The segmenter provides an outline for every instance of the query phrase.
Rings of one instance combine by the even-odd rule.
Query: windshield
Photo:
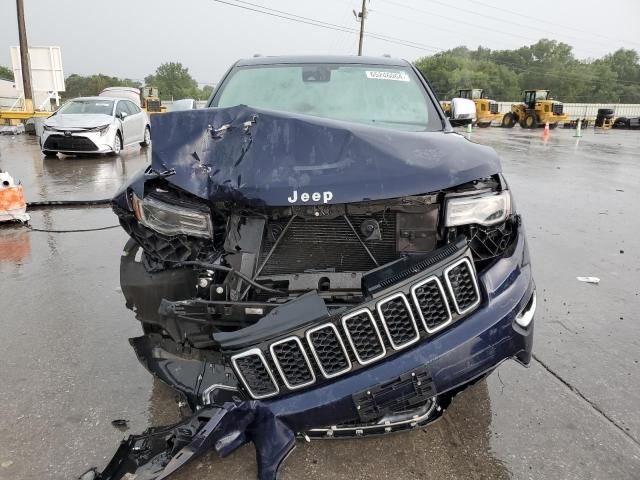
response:
[[[61,108],[58,113],[63,114],[100,114],[111,115],[113,110],[113,101],[107,100],[99,100],[72,100]]]
[[[318,64],[288,65],[267,65],[237,68],[232,71],[216,94],[210,107],[227,107],[242,105],[321,117],[411,131],[442,130],[442,124],[422,85],[411,69],[402,67],[390,67],[375,65],[340,65]]]
[[[545,90],[539,90],[537,91],[536,92],[536,100],[547,100],[547,99],[549,92]]]

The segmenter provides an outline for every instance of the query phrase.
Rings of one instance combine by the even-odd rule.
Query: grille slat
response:
[[[464,258],[445,269],[444,276],[457,313],[461,315],[469,311],[479,304],[480,299],[479,292],[472,265],[467,258]]]
[[[306,386],[315,382],[315,376],[310,362],[300,340],[296,337],[291,337],[274,343],[270,347],[270,351],[276,366],[287,388],[292,390]]]
[[[331,378],[339,375],[351,369],[351,362],[343,342],[335,325],[331,323],[322,325],[309,330],[305,335],[314,357],[321,371],[325,378]]]
[[[245,387],[253,397],[257,399],[270,397],[279,393],[279,388],[271,371],[261,350],[256,348],[231,357],[232,363]]]
[[[369,309],[365,308],[344,316],[342,319],[342,324],[348,340],[357,359],[360,364],[365,365],[383,357],[386,353],[386,349],[381,335],[377,325]]]
[[[398,293],[379,301],[376,307],[384,328],[386,332],[391,345],[395,350],[407,347],[419,340],[420,336],[411,308],[404,294]]]
[[[428,333],[434,333],[447,325],[452,321],[452,317],[443,287],[441,283],[437,277],[430,277],[413,286],[411,290],[411,294],[424,327]]]

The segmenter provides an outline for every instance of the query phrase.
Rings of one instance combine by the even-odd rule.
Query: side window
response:
[[[118,116],[123,112],[129,114],[129,112],[127,108],[126,109],[126,104],[127,102],[123,100],[119,101],[118,102],[116,108],[116,116]]]
[[[141,110],[140,109],[136,104],[130,101],[127,101],[127,106],[130,114],[134,115],[135,114],[140,113]]]

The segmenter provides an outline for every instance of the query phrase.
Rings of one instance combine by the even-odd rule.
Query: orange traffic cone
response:
[[[546,122],[545,125],[544,129],[543,136],[546,136],[545,137],[549,135],[549,122]]]
[[[29,221],[30,217],[26,210],[26,204],[24,196],[23,187],[21,184],[15,184],[14,179],[6,172],[0,171],[0,222],[11,221],[19,221],[25,223]]]

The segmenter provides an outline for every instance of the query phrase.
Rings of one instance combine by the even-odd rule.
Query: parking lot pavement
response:
[[[568,130],[554,130],[546,141],[540,131],[491,129],[475,130],[470,139],[496,147],[527,228],[539,295],[534,350],[535,358],[529,370],[507,361],[492,376],[459,395],[441,420],[424,430],[372,440],[300,443],[284,467],[284,479],[433,478],[564,478],[640,479],[640,330],[637,313],[640,309],[640,226],[636,210],[640,200],[640,133],[584,131],[584,137],[576,140]],[[73,479],[89,466],[103,467],[124,435],[177,419],[177,407],[168,388],[156,383],[138,363],[126,340],[141,331],[118,291],[118,257],[127,237],[119,228],[87,233],[48,234],[13,227],[0,229],[0,379],[0,479]],[[147,163],[149,152],[129,149],[120,157],[42,159],[34,137],[0,137],[0,167],[23,181],[28,200],[93,199],[109,197],[125,179]],[[255,478],[254,450],[247,446],[227,459],[205,458],[195,462],[175,478],[183,479]],[[32,226],[50,229],[87,228],[116,225],[115,216],[106,208],[33,210]],[[597,286],[577,281],[575,276],[597,276],[602,280]],[[128,419],[127,433],[110,425],[113,419]]]

